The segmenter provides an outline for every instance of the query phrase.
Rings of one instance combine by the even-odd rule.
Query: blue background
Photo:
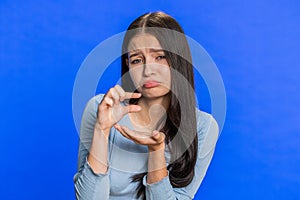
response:
[[[227,115],[225,125],[217,146],[215,154],[207,174],[195,199],[300,199],[300,140],[299,91],[300,13],[300,2],[295,0],[251,1],[234,0],[222,1],[212,0],[174,1],[160,0],[142,1],[138,0],[124,1],[113,0],[109,1],[92,0],[88,1],[14,1],[0,0],[0,110],[1,114],[0,127],[1,138],[0,143],[0,189],[1,199],[75,199],[72,178],[76,170],[78,139],[72,116],[72,90],[77,71],[84,59],[92,49],[102,41],[115,34],[125,30],[131,21],[145,12],[159,10],[167,12],[179,21],[187,34],[200,43],[213,58],[223,78],[227,94]],[[202,107],[206,111],[210,110],[209,97],[199,75],[197,78]],[[104,91],[110,86],[110,78],[107,74],[106,82],[99,86],[99,92]],[[118,70],[113,77],[118,77]]]

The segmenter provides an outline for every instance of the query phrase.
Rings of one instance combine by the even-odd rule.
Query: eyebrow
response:
[[[130,58],[138,55],[142,53],[141,52],[140,50],[132,50],[137,52],[132,54],[128,57]],[[163,49],[155,49],[151,48],[149,49],[151,53],[154,52],[163,52],[161,51],[165,52],[164,51]]]

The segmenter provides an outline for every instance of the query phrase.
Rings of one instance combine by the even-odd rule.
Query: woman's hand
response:
[[[110,89],[104,97],[98,107],[97,120],[95,127],[101,130],[105,133],[109,133],[110,132],[106,130],[110,130],[112,126],[118,122],[122,117],[128,113],[133,112],[139,112],[141,109],[141,107],[137,105],[133,105],[123,106],[119,103],[127,99],[133,98],[137,98],[141,97],[141,93],[132,93],[126,92],[118,85],[116,85],[116,86]]]
[[[120,124],[115,124],[114,127],[125,137],[133,141],[138,144],[147,145],[148,147],[149,152],[155,151],[160,149],[164,149],[165,147],[165,134],[161,132],[155,130],[151,132],[134,131],[125,126],[119,125]]]

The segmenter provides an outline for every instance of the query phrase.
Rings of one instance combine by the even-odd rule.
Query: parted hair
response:
[[[179,188],[187,186],[193,179],[198,150],[198,142],[195,107],[194,76],[191,55],[188,43],[182,28],[176,20],[168,14],[161,12],[154,12],[144,14],[133,21],[128,28],[123,41],[121,63],[122,87],[127,91],[137,91],[129,74],[129,68],[126,61],[128,57],[128,45],[131,40],[136,34],[145,33],[153,35],[159,42],[165,53],[166,58],[169,65],[172,69],[171,75],[170,101],[164,126],[160,131],[165,133],[166,136],[165,141],[171,153],[171,160],[168,165],[167,168],[171,185],[175,188]],[[141,197],[145,200],[145,188],[142,182],[143,177],[148,173],[137,174],[131,177],[133,182],[140,182],[137,191],[137,197]],[[139,101],[133,99],[128,102],[135,104]],[[178,74],[187,81],[182,81]],[[172,73],[173,70],[179,73]]]

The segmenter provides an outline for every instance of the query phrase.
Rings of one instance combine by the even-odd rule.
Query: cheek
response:
[[[163,78],[164,81],[166,85],[170,87],[171,83],[171,72],[170,67],[163,67],[160,69],[160,73]]]
[[[142,67],[133,67],[135,68],[130,68],[129,71],[131,78],[133,81],[135,85],[140,82],[141,78],[142,78],[142,74],[143,70]]]

